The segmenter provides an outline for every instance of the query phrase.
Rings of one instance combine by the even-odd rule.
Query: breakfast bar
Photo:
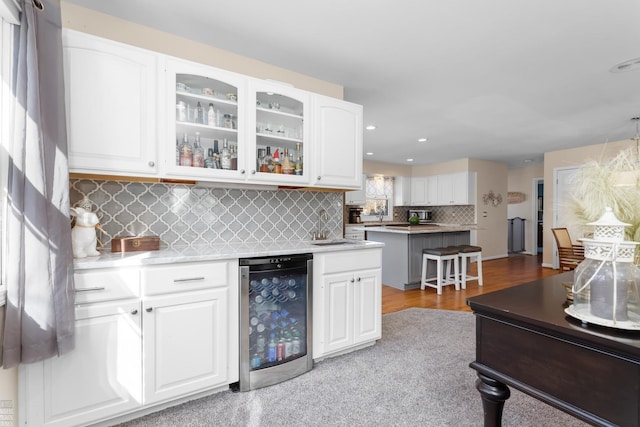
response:
[[[423,249],[457,245],[470,244],[470,231],[476,229],[476,225],[446,224],[430,224],[426,225],[388,225],[366,228],[367,240],[384,243],[382,259],[383,269],[382,280],[384,284],[403,290],[415,289],[420,286],[422,256]],[[436,267],[429,266],[428,274],[436,274],[431,269]]]

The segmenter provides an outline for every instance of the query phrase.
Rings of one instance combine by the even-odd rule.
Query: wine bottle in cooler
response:
[[[270,335],[270,339],[267,348],[267,360],[270,362],[275,362],[277,359],[277,345],[275,341],[275,335],[276,334],[272,333]]]

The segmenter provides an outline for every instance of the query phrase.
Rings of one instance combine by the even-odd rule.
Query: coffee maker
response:
[[[352,224],[357,224],[361,223],[361,218],[362,208],[349,208],[349,223]]]

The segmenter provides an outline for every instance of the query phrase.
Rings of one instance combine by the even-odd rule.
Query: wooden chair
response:
[[[567,228],[551,228],[558,248],[559,266],[561,271],[569,271],[575,269],[580,262],[584,259],[584,247],[581,245],[573,244]]]

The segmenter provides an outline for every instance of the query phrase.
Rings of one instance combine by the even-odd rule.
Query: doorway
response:
[[[533,178],[533,189],[532,194],[534,195],[534,199],[532,205],[533,210],[532,215],[533,221],[531,221],[531,228],[532,244],[532,254],[539,255],[543,253],[543,224],[544,202],[544,178]]]

